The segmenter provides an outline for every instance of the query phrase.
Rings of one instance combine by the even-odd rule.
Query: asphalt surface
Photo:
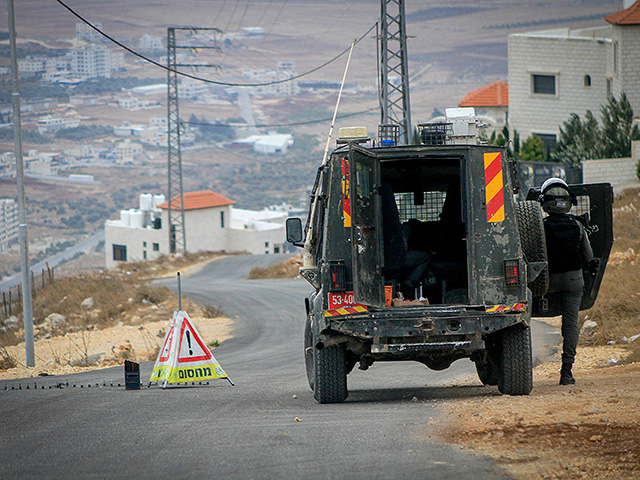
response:
[[[250,268],[283,259],[278,256],[239,256],[217,260],[182,281],[183,294],[221,308],[235,321],[234,338],[225,342],[213,352],[236,386],[232,386],[225,380],[211,381],[209,385],[172,386],[164,390],[157,386],[146,387],[153,363],[141,364],[141,377],[145,385],[141,390],[125,390],[122,366],[75,375],[0,382],[0,478],[207,478],[244,479],[299,478],[486,479],[507,478],[501,469],[486,458],[475,456],[444,444],[434,436],[433,423],[448,421],[441,406],[453,397],[477,395],[478,387],[451,386],[457,376],[474,373],[473,364],[461,360],[444,372],[434,372],[417,363],[374,364],[367,372],[356,370],[348,376],[350,394],[345,404],[317,405],[307,384],[303,360],[304,296],[310,287],[302,280],[244,280]],[[496,387],[483,387],[483,397],[497,395]]]
[[[34,264],[31,264],[29,269],[36,277],[36,282],[38,277],[47,267],[52,268],[56,267],[62,263],[73,259],[77,254],[85,252],[96,247],[100,241],[104,241],[105,237],[104,229],[98,233],[61,252]],[[13,288],[22,282],[22,274],[18,273],[0,283],[0,292],[5,292]]]

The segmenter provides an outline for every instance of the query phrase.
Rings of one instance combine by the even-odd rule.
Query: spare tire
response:
[[[547,262],[547,253],[543,219],[541,207],[537,201],[522,201],[516,203],[516,213],[521,245],[526,262]],[[549,286],[549,270],[547,265],[540,273],[537,278],[528,284],[529,289],[531,290],[534,297],[539,297],[547,293]]]

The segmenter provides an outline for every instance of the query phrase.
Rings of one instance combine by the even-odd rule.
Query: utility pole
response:
[[[380,37],[381,53],[381,70],[380,74],[381,82],[381,124],[387,124],[394,123],[400,126],[399,138],[401,142],[408,145],[412,143],[412,127],[410,115],[410,100],[406,27],[404,0],[381,0],[381,33]],[[395,81],[395,77],[399,78],[399,82]]]
[[[210,31],[216,34],[222,31],[216,28],[182,27],[169,27],[167,37],[167,68],[168,104],[167,129],[168,165],[168,214],[169,250],[171,254],[181,250],[185,254],[187,250],[184,214],[184,198],[181,153],[181,126],[179,114],[178,67],[199,67],[220,68],[216,65],[196,64],[181,64],[177,62],[177,50],[186,49],[194,51],[205,50],[213,50],[220,51],[218,46],[176,45],[176,31],[188,31],[194,33],[201,31]]]
[[[21,255],[23,318],[27,367],[35,367],[35,362],[31,280],[29,261],[28,236],[26,216],[26,206],[24,180],[24,166],[22,146],[20,101],[18,77],[14,4],[13,0],[8,0],[8,8],[13,90],[12,96],[13,104],[13,115],[17,186],[18,192],[19,224],[19,236]]]

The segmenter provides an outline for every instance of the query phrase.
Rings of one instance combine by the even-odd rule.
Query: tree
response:
[[[509,129],[507,125],[505,125],[501,132],[496,133],[496,131],[492,132],[492,133],[488,140],[488,144],[495,145],[507,148],[507,154],[510,159],[516,156],[519,151],[519,145],[515,142],[519,142],[519,138],[518,134],[514,129],[514,134],[513,151],[512,148],[512,142],[510,142],[510,134]],[[483,137],[482,140],[486,139],[486,137]]]
[[[586,112],[584,121],[581,121],[577,114],[573,113],[560,129],[560,137],[554,157],[556,161],[560,161],[572,166],[579,166],[580,162],[584,160],[602,158],[622,158],[631,156],[631,142],[640,138],[640,129],[633,123],[634,113],[626,95],[622,93],[619,101],[610,95],[606,105],[601,106],[602,121],[600,126],[591,111]]]
[[[560,134],[554,159],[573,167],[579,166],[581,161],[592,159],[602,158],[604,153],[603,144],[603,135],[595,118],[592,112],[589,109],[586,113],[584,122],[580,120],[579,116],[574,113],[571,114],[569,120],[563,123],[563,127],[560,127]]]
[[[521,155],[522,161],[533,162],[541,162],[546,160],[546,156],[544,150],[544,145],[542,141],[539,137],[535,135],[530,135],[524,142],[521,149]]]
[[[618,102],[614,96],[610,96],[607,105],[601,107],[602,119],[603,147],[605,158],[618,158],[629,157],[631,154],[631,141],[640,139],[640,129],[633,123],[634,117],[634,113],[626,94],[622,93]]]

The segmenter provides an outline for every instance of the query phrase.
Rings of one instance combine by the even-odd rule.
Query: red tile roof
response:
[[[619,25],[640,25],[640,0],[638,0],[630,7],[612,14],[604,17],[606,21],[612,24]]]
[[[187,192],[183,194],[184,200],[184,210],[190,210],[217,207],[235,204],[236,202],[225,197],[210,190],[203,190],[205,191]],[[172,209],[180,209],[180,201],[179,196],[175,196],[172,201],[171,205]],[[166,201],[157,207],[164,209],[169,209],[169,202]]]
[[[459,103],[458,107],[485,107],[508,106],[508,83],[500,80],[489,85],[480,88],[471,92]]]

